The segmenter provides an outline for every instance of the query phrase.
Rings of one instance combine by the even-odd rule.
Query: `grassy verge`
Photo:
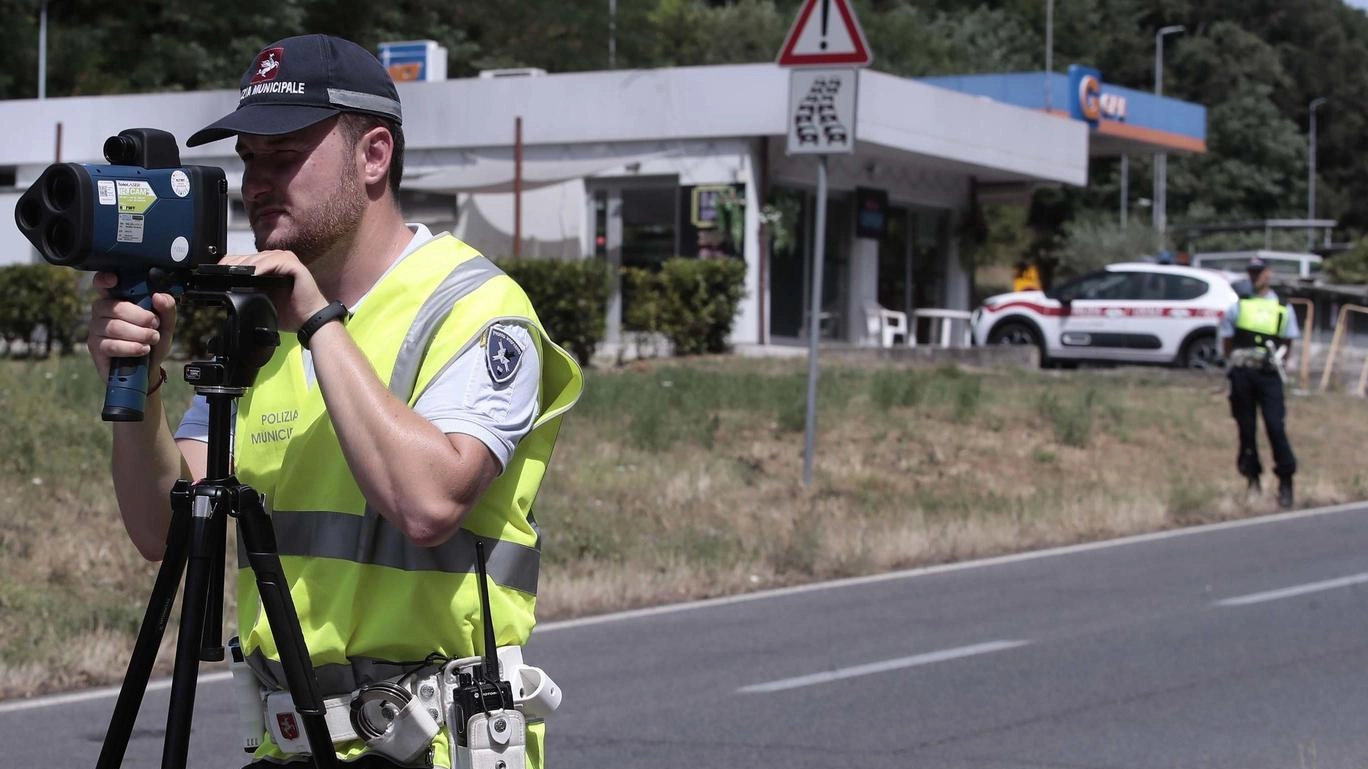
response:
[[[536,510],[545,535],[540,615],[550,619],[994,554],[1273,511],[1272,499],[1247,507],[1234,471],[1234,427],[1216,377],[1161,370],[1046,372],[835,363],[823,369],[814,486],[801,487],[805,362],[711,358],[590,372],[586,397],[567,420]],[[0,697],[120,680],[156,569],[138,557],[122,532],[107,475],[109,429],[97,417],[103,390],[84,358],[0,364]],[[1315,395],[1292,400],[1288,427],[1301,463],[1299,504],[1322,504],[1368,498],[1368,480],[1355,451],[1368,440],[1365,401],[1342,395]],[[179,414],[190,394],[183,382],[167,384],[171,412]]]

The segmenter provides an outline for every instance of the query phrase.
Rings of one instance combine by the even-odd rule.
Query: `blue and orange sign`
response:
[[[1070,113],[1073,118],[1085,121],[1095,127],[1103,120],[1124,122],[1126,118],[1127,105],[1125,96],[1117,93],[1104,91],[1098,70],[1078,65],[1071,65],[1068,71],[1070,90]]]
[[[1093,68],[1070,64],[1068,68],[1068,88],[1070,95],[1068,102],[1068,113],[1076,120],[1084,120],[1094,127],[1104,120],[1126,121],[1126,97],[1118,93],[1104,92],[1102,74]]]

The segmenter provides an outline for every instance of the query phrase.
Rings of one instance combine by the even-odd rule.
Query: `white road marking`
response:
[[[1368,583],[1368,572],[1355,575],[1268,591],[1223,599],[1214,603],[1214,605],[1223,607],[1248,605],[1287,598],[1360,584]]]
[[[912,667],[920,666],[1015,648],[1032,643],[1027,640],[999,640],[866,664],[746,686],[738,689],[736,693],[767,693],[803,687]]]
[[[47,696],[0,703],[0,714],[65,704],[117,697],[121,687],[112,686]],[[197,683],[201,685],[226,680],[232,676],[228,671],[198,675]],[[170,688],[173,679],[167,678],[148,682],[145,690],[150,692]]]

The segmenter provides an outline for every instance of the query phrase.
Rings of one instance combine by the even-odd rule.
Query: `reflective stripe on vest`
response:
[[[494,583],[535,595],[540,554],[536,548],[488,537],[480,537],[462,528],[446,542],[436,547],[418,547],[372,509],[368,508],[363,516],[325,511],[276,511],[272,516],[279,554],[337,559],[410,571],[433,571],[449,573],[476,573],[475,541],[485,543],[488,576]]]
[[[349,659],[348,664],[330,664],[313,667],[320,694],[324,697],[332,697],[354,692],[363,685],[414,673],[425,675],[432,672],[437,667],[422,660],[398,663],[363,657]],[[259,649],[244,657],[260,680],[269,688],[287,689],[287,677],[282,663],[266,656]]]
[[[401,347],[390,378],[389,389],[400,401],[409,402],[418,372],[433,336],[455,303],[478,288],[490,279],[504,273],[484,257],[480,256],[461,263],[448,275],[423,305],[409,330]]]

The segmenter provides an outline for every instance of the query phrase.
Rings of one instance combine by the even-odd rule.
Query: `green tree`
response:
[[[1059,261],[1055,278],[1079,275],[1112,263],[1136,260],[1155,251],[1157,232],[1147,224],[1131,221],[1123,228],[1115,215],[1091,211],[1078,215],[1064,226],[1066,241],[1057,254]]]
[[[1304,210],[1306,157],[1302,137],[1294,124],[1280,113],[1271,99],[1268,87],[1260,84],[1246,84],[1238,87],[1230,97],[1213,107],[1209,113],[1208,154],[1173,159],[1170,164],[1168,189],[1170,217],[1184,211],[1187,219],[1195,221],[1241,218],[1270,218],[1300,214]]]
[[[1019,18],[1005,11],[984,6],[954,12],[940,11],[911,4],[899,4],[889,10],[861,15],[863,27],[875,56],[877,69],[894,74],[915,77],[922,76],[1010,71],[1037,67],[1044,42],[1040,33],[1025,26]]]

